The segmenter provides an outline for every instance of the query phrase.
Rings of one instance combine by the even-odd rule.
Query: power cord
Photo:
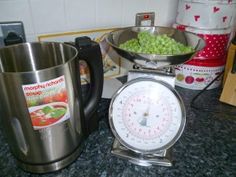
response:
[[[208,112],[221,113],[221,114],[223,113],[228,115],[235,116],[236,114],[236,110],[234,106],[228,105],[223,103],[220,105],[225,107],[224,108],[224,112],[217,110],[213,109],[215,110],[208,108],[210,107],[199,107],[196,103],[197,100],[200,96],[201,95],[217,80],[223,75],[224,71],[223,71],[217,76],[206,86],[198,93],[193,97],[190,103],[190,107],[197,110]],[[232,107],[235,111],[234,112],[232,111]],[[231,110],[225,110],[226,109],[228,108]],[[211,108],[213,107],[215,106],[211,106]]]

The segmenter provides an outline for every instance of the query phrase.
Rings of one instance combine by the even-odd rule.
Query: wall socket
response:
[[[20,41],[25,42],[26,42],[26,39],[24,29],[23,23],[20,21],[11,21],[9,22],[0,22],[0,47],[2,47],[6,45],[6,38],[9,37],[9,33],[10,35],[14,34],[13,36],[12,43],[14,43],[14,37],[15,35],[18,39],[15,40],[19,40],[20,38]],[[11,41],[10,42],[11,44]]]

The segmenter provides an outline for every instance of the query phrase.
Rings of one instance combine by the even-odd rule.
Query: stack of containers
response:
[[[201,90],[207,85],[219,74],[223,71],[226,62],[227,54],[227,48],[230,41],[231,31],[231,27],[235,17],[236,11],[236,0],[179,0],[176,22],[173,27],[180,30],[187,31],[194,33],[203,38],[206,42],[206,46],[200,51],[190,60],[183,64],[176,66],[175,73],[176,71],[176,84],[178,86],[195,90]],[[221,83],[221,78],[211,85],[208,89],[217,88]]]

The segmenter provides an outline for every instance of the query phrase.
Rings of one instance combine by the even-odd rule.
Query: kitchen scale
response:
[[[137,26],[137,16],[141,20],[153,19],[153,14],[142,13],[136,16],[136,27],[122,28],[109,33],[106,40],[121,57],[134,63],[136,69],[128,71],[128,81],[116,92],[112,98],[109,109],[109,122],[111,130],[115,138],[111,153],[117,156],[126,159],[135,164],[143,166],[159,165],[164,166],[172,166],[172,162],[171,147],[177,142],[184,130],[186,119],[186,113],[183,101],[177,91],[174,89],[175,83],[174,65],[183,63],[190,59],[194,54],[206,45],[203,39],[192,33],[180,31],[172,28],[152,26]],[[120,49],[119,45],[133,38],[137,38],[137,33],[141,31],[147,31],[155,35],[161,34],[165,34],[188,46],[192,46],[195,50],[194,52],[177,55],[161,55],[136,53]]]

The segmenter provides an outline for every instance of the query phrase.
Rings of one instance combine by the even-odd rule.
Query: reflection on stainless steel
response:
[[[43,173],[57,170],[66,166],[77,158],[82,149],[81,143],[84,136],[82,130],[83,129],[81,103],[76,103],[79,99],[78,94],[80,86],[78,81],[79,79],[79,75],[77,75],[75,70],[77,65],[77,51],[74,47],[60,43],[39,43],[29,43],[14,45],[3,48],[0,49],[0,98],[1,102],[0,113],[1,122],[5,131],[11,150],[18,161],[19,166],[23,168],[24,170],[36,173]],[[70,118],[62,123],[38,130],[33,128],[28,108],[22,87],[24,85],[40,83],[54,79],[61,76],[64,76],[67,93],[69,98],[68,103],[70,110]]]
[[[106,39],[107,41],[120,56],[134,63],[141,70],[137,70],[135,74],[131,71],[128,75],[129,82],[124,85],[114,96],[110,104],[109,113],[109,121],[111,129],[115,137],[115,140],[113,144],[112,153],[117,156],[126,159],[135,164],[143,166],[159,165],[164,166],[172,166],[171,148],[181,136],[183,132],[185,126],[186,120],[186,113],[183,101],[178,93],[174,88],[174,82],[175,84],[173,69],[174,65],[183,63],[192,58],[194,54],[204,48],[205,44],[204,40],[196,35],[192,33],[187,32],[183,32],[176,29],[164,27],[129,27],[127,28],[122,28],[109,33]],[[177,132],[174,138],[163,146],[150,151],[136,148],[132,142],[127,143],[116,131],[113,120],[114,101],[118,95],[120,95],[125,87],[126,87],[130,84],[144,80],[150,79],[150,77],[155,79],[168,89],[172,91],[178,101],[177,105],[178,105],[180,109],[181,115],[176,116],[180,121],[180,127],[176,127]],[[118,47],[122,44],[130,39],[137,38],[137,36],[140,31],[148,31],[155,35],[161,34],[159,35],[165,34],[170,37],[176,41],[181,43],[187,46],[191,46],[194,50],[194,52],[176,55],[162,55],[150,54],[136,53],[124,50]],[[143,126],[147,126],[146,120],[146,115],[148,115],[148,110],[145,110],[145,112],[141,119],[139,123]],[[133,80],[135,76],[140,79]],[[150,72],[156,72],[154,74]],[[159,77],[154,77],[156,75]]]
[[[133,151],[132,151],[121,145],[117,139],[115,139],[113,145],[113,147],[111,153],[121,158],[128,159],[131,163],[136,164],[142,166],[150,166],[154,165],[166,166],[168,167],[173,165],[172,159],[171,156],[171,151],[168,149],[161,151],[158,152],[154,154],[146,154],[136,153]]]
[[[167,66],[168,65],[174,65],[183,63],[190,59],[197,51],[199,51],[204,48],[205,44],[204,40],[195,34],[188,32],[184,32],[173,28],[163,27],[151,26],[153,27],[131,27],[123,28],[113,31],[108,34],[106,38],[107,42],[111,45],[118,54],[124,58],[130,60],[130,61],[136,63],[138,59],[139,60],[151,61],[157,63],[157,67],[162,67],[163,65]],[[191,46],[193,47],[195,51],[190,53],[175,55],[164,55],[150,54],[136,53],[125,50],[119,48],[119,45],[133,38],[137,38],[137,34],[142,31],[147,31],[155,35],[161,34],[165,34],[179,42],[187,46]],[[165,64],[160,64],[160,63],[164,63]]]

